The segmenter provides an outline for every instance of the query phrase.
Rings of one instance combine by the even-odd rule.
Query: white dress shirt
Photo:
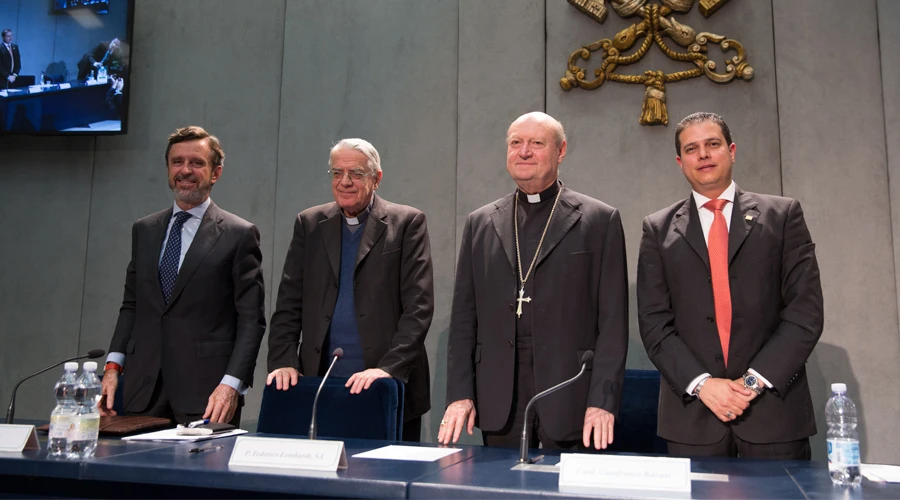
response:
[[[699,219],[704,239],[708,245],[709,232],[714,220],[714,211],[702,207],[711,199],[695,191],[691,192],[697,207]],[[732,181],[728,188],[717,199],[723,199],[728,201],[722,211],[729,233],[730,229],[736,188],[736,184]],[[693,395],[693,391],[700,382],[710,377],[710,373],[704,373],[692,380],[686,390],[689,395]],[[769,389],[773,386],[756,371],[749,367],[748,371],[759,378]]]

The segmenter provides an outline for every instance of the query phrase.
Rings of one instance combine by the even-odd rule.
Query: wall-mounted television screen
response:
[[[0,0],[0,121],[0,134],[59,135],[88,135],[121,134],[126,132],[130,91],[131,46],[134,0]]]

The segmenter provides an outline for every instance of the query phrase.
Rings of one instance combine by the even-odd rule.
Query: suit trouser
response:
[[[173,419],[175,422],[180,424],[192,422],[202,418],[203,414],[185,413],[175,411],[171,406],[163,379],[162,373],[160,371],[154,390],[147,408],[143,411],[139,412],[128,412],[128,414],[135,415],[141,415]],[[241,409],[243,405],[243,396],[239,396],[237,404],[238,406],[232,418],[228,423],[236,427],[240,426]]]
[[[531,337],[517,339],[516,348],[516,360],[512,403],[509,417],[505,426],[498,431],[482,431],[484,444],[488,446],[519,448],[522,430],[525,424],[525,409],[528,403],[536,393],[533,360],[533,345]],[[545,449],[565,449],[569,450],[583,447],[580,440],[568,441],[555,441],[547,435],[536,411],[532,408],[529,437],[529,448],[537,448],[539,443]]]
[[[709,445],[692,445],[668,441],[668,451],[670,455],[684,457],[704,457],[708,456],[777,459],[782,460],[812,460],[809,438],[781,443],[772,443],[758,444],[745,441],[736,436],[730,426],[720,442]]]

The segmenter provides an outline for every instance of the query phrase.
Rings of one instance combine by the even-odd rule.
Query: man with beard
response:
[[[103,397],[99,405],[102,414],[116,415],[112,409],[119,376],[124,371],[124,407],[127,414],[173,418],[180,423],[202,418],[239,425],[242,396],[251,385],[258,351],[265,331],[263,279],[259,230],[252,224],[219,208],[209,197],[213,184],[221,177],[225,155],[217,138],[198,126],[188,126],[170,134],[166,154],[169,186],[175,194],[174,206],[138,220],[132,227],[132,252],[126,275],[124,297],[112,341],[103,379]]]

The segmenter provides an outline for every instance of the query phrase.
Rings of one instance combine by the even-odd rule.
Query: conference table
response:
[[[333,497],[379,498],[620,498],[623,494],[596,489],[591,495],[560,492],[554,465],[559,461],[559,452],[532,449],[532,454],[545,453],[542,470],[513,470],[519,450],[462,445],[460,451],[433,462],[421,462],[356,458],[351,455],[396,443],[370,440],[344,440],[349,467],[333,472],[323,472],[229,467],[228,463],[236,437],[193,443],[141,442],[101,439],[95,457],[82,460],[66,460],[47,457],[45,437],[41,436],[41,450],[0,453],[0,496],[126,498],[130,497],[241,498]],[[740,459],[693,459],[692,464],[692,492],[684,495],[655,492],[630,492],[628,498],[733,498],[824,499],[900,498],[900,484],[876,483],[865,480],[858,488],[841,488],[832,486],[825,463]],[[213,451],[191,453],[194,448],[209,448]],[[257,433],[252,436],[296,438]],[[403,445],[436,446],[431,443]]]
[[[94,84],[90,85],[73,81],[64,86],[56,85],[37,86],[41,92],[31,91],[27,88],[10,89],[0,93],[0,132],[31,133],[37,132],[48,133],[56,132],[76,127],[86,127],[90,124],[107,120],[120,120],[119,116],[110,109],[105,97],[109,88],[109,84]]]

